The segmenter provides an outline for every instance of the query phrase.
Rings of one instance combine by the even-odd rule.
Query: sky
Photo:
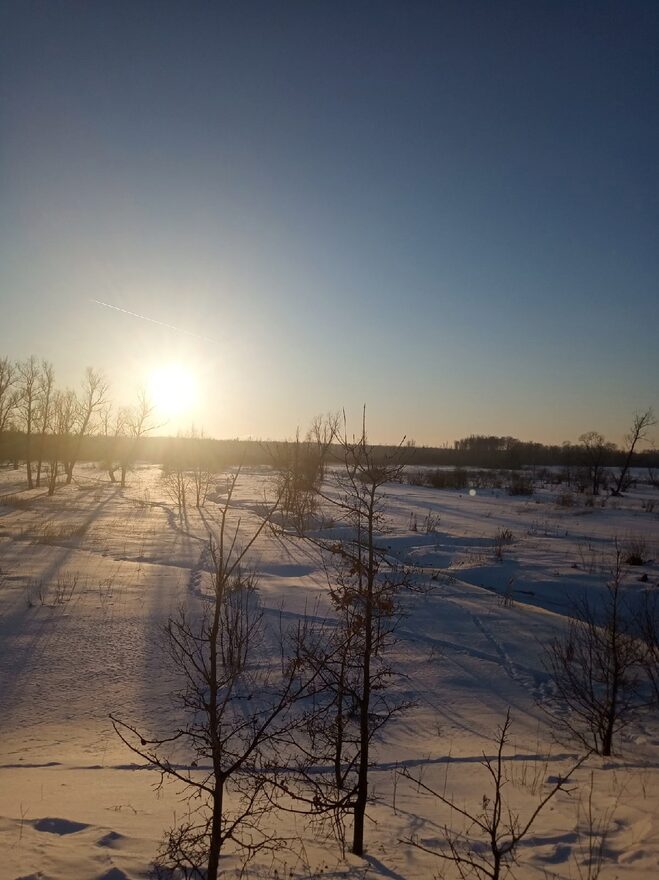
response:
[[[198,2],[3,0],[0,13],[0,354],[19,360],[33,354],[53,362],[60,385],[78,386],[87,364],[105,371],[118,404],[129,404],[143,385],[159,399],[166,433],[196,427],[215,437],[289,438],[319,413],[343,409],[356,429],[363,404],[372,440],[391,443],[404,436],[434,446],[477,432],[548,442],[571,440],[592,429],[619,443],[635,411],[659,406],[659,8],[657,2],[413,2]]]

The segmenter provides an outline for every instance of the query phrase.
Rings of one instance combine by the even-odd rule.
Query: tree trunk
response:
[[[365,634],[363,660],[363,684],[360,711],[360,751],[356,802],[355,803],[352,853],[362,857],[364,850],[364,824],[368,795],[368,773],[370,734],[369,725],[371,682],[370,664],[373,639],[373,594],[375,573],[373,507],[374,509],[374,489],[372,489],[368,511],[368,552],[366,596],[364,619]]]
[[[48,496],[53,496],[55,492],[57,483],[58,469],[58,462],[50,462],[50,468],[48,484]]]
[[[613,683],[611,702],[607,711],[606,724],[602,741],[602,756],[611,756],[612,749],[614,729],[617,713],[617,701],[618,683],[615,679]]]
[[[343,749],[344,727],[343,708],[344,710],[344,686],[345,664],[342,660],[337,697],[337,728],[335,744],[334,765],[335,780],[337,795],[341,792],[343,785],[342,763]]]
[[[207,880],[217,880],[219,871],[219,861],[221,849],[222,820],[223,808],[223,780],[216,780],[216,784],[213,799],[213,810],[207,871]]]
[[[368,722],[369,724],[368,712],[370,697],[370,689],[368,680],[365,680],[360,709],[360,751],[357,790],[354,812],[354,821],[352,853],[358,856],[362,856],[364,851],[364,824],[368,790],[368,771],[369,749]]]
[[[208,861],[207,880],[217,880],[219,868],[219,861],[222,839],[223,797],[224,779],[222,775],[222,759],[221,746],[218,740],[218,724],[219,720],[218,699],[218,640],[221,623],[221,607],[225,585],[224,560],[221,554],[220,563],[216,568],[216,580],[212,624],[208,633],[208,660],[207,679],[209,691],[207,708],[208,718],[208,731],[210,738],[213,766],[214,783],[213,792],[213,807]]]
[[[28,422],[28,427],[26,439],[26,463],[27,477],[28,489],[33,489],[34,485],[31,456],[31,435],[30,426]]]

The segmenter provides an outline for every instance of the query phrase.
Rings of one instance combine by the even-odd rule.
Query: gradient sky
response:
[[[61,384],[76,384],[88,363],[106,370],[118,402],[127,402],[152,368],[175,359],[192,365],[202,397],[184,417],[214,436],[285,437],[323,411],[344,407],[353,421],[366,402],[371,438],[384,442],[406,436],[433,445],[475,432],[559,442],[594,428],[619,443],[635,409],[659,406],[659,2],[643,2],[283,2],[5,2],[0,17],[0,354],[53,360]],[[151,318],[159,325],[98,305],[96,299]]]

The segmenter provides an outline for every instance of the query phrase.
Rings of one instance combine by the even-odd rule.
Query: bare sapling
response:
[[[317,509],[319,494],[326,472],[327,460],[338,431],[338,415],[329,413],[326,417],[316,417],[305,437],[302,441],[298,430],[294,441],[284,444],[272,454],[274,467],[278,474],[278,487],[282,500],[281,515],[284,522],[300,531],[310,527]]]
[[[145,735],[134,725],[112,715],[113,726],[123,742],[159,772],[159,787],[168,779],[180,784],[188,807],[187,812],[166,835],[158,859],[163,868],[178,869],[183,876],[215,880],[220,874],[220,860],[228,851],[238,856],[244,865],[258,853],[276,849],[282,841],[270,822],[279,789],[273,783],[285,761],[282,751],[299,719],[296,707],[310,693],[311,679],[302,677],[297,657],[287,655],[282,641],[281,663],[273,663],[267,647],[268,635],[254,575],[246,570],[247,554],[278,508],[278,499],[270,505],[241,546],[240,520],[233,515],[232,500],[239,474],[230,477],[227,496],[219,518],[219,531],[210,544],[212,563],[212,589],[200,608],[183,608],[167,623],[165,639],[172,666],[183,685],[170,696],[180,722],[167,736]]]
[[[512,780],[507,767],[508,758],[503,754],[509,739],[511,720],[509,709],[498,733],[496,755],[492,758],[484,754],[480,765],[485,769],[488,782],[488,791],[482,795],[480,803],[472,808],[465,806],[454,797],[427,784],[406,769],[400,771],[402,777],[413,783],[418,789],[436,800],[450,811],[450,815],[461,817],[464,822],[459,830],[448,824],[442,825],[444,844],[426,843],[417,836],[406,838],[404,842],[445,862],[454,863],[462,880],[472,877],[482,880],[504,880],[520,862],[522,846],[539,816],[560,791],[569,791],[570,778],[588,757],[587,753],[574,762],[566,774],[557,776],[539,795],[534,806],[525,814],[514,807],[507,795],[507,786]]]
[[[330,605],[334,618],[331,633],[325,641],[315,633],[309,642],[300,645],[299,652],[304,663],[323,680],[324,689],[317,701],[317,714],[309,721],[307,745],[300,768],[303,791],[317,818],[329,817],[342,846],[345,841],[345,819],[352,818],[351,852],[361,856],[364,851],[366,809],[370,799],[369,776],[372,744],[378,733],[405,704],[389,692],[388,684],[394,673],[388,661],[388,654],[401,613],[400,597],[412,585],[409,571],[395,564],[382,540],[386,527],[383,488],[401,476],[405,452],[403,443],[386,455],[369,445],[364,421],[359,437],[350,439],[345,429],[335,440],[341,464],[331,472],[332,487],[319,488],[318,495],[332,511],[340,536],[318,537],[316,532],[298,534],[319,549],[327,576]],[[331,766],[331,772],[325,774],[317,772],[317,764]]]
[[[603,756],[610,756],[622,731],[642,713],[653,705],[653,699],[647,687],[648,647],[638,616],[630,607],[625,599],[623,579],[623,552],[616,542],[613,566],[603,599],[596,603],[586,595],[574,604],[566,635],[551,642],[547,650],[546,664],[553,678],[558,698],[558,708],[551,712],[561,726],[582,745]]]

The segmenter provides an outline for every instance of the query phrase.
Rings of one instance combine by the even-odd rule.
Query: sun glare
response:
[[[184,415],[192,409],[196,401],[197,393],[197,382],[194,375],[188,368],[177,363],[170,363],[153,369],[149,378],[149,395],[159,412],[168,419],[173,419]]]

